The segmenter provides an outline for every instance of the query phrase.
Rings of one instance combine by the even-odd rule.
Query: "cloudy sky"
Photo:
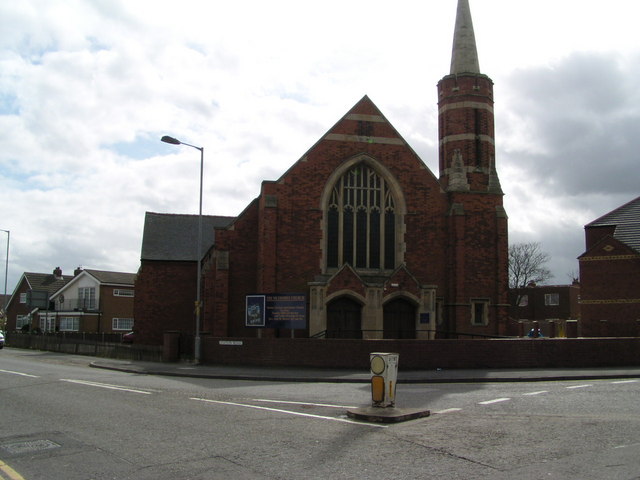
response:
[[[204,214],[237,215],[258,194],[261,180],[275,180],[366,93],[437,175],[437,81],[448,73],[457,0],[337,1],[237,0],[230,2],[199,0],[0,0],[0,230],[10,230],[8,293],[24,271],[51,272],[57,265],[70,275],[75,267],[134,272],[138,269],[144,212],[198,213],[199,151],[158,141],[165,134],[205,148]],[[640,37],[636,28],[640,7],[638,0],[470,0],[481,68],[495,82],[497,163],[510,221],[510,242],[539,241],[550,255],[554,283],[567,283],[578,270],[576,257],[583,252],[585,224],[639,195],[640,143]],[[0,259],[4,265],[7,234],[0,232]]]

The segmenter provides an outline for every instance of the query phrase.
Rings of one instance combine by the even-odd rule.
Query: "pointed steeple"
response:
[[[438,84],[439,101],[440,177],[445,190],[451,192],[486,192],[498,195],[502,194],[495,166],[494,118],[493,105],[493,83],[490,78],[480,72],[474,32],[468,0],[458,0],[450,74],[444,77]]]
[[[464,73],[480,73],[476,44],[471,14],[468,0],[459,0],[458,3],[456,20],[452,52],[451,68],[450,73],[452,75]]]

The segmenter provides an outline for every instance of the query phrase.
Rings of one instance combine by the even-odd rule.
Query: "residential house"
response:
[[[133,310],[135,274],[87,269],[76,269],[73,276],[63,276],[59,266],[52,275],[34,274],[25,273],[23,277],[30,288],[21,288],[22,282],[17,287],[15,297],[21,299],[13,310],[11,301],[9,310],[10,314],[8,330],[32,329],[44,332],[76,332],[123,333],[132,330],[134,322]]]
[[[26,272],[22,274],[7,304],[7,331],[26,330],[33,328],[39,327],[39,319],[37,315],[38,311],[49,309],[49,299],[52,294],[61,288],[73,278],[73,276],[63,275],[60,267],[56,267],[51,274]]]
[[[527,287],[511,289],[509,290],[510,310],[510,317],[520,325],[520,335],[527,335],[533,327],[547,337],[555,337],[576,336],[580,314],[580,285],[577,281],[570,285],[538,285],[531,283]]]
[[[132,273],[126,273],[87,269],[76,271],[76,275],[50,297],[51,307],[48,311],[39,312],[39,326],[44,331],[94,332],[105,333],[121,333],[131,331],[134,327],[133,304],[135,296],[134,289],[136,275]]]

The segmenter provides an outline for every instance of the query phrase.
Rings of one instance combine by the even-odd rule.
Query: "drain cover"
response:
[[[53,449],[61,447],[61,445],[46,439],[40,440],[33,440],[0,445],[0,449],[12,455],[24,454],[25,453],[30,453]]]

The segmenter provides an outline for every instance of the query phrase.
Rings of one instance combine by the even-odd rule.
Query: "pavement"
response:
[[[167,363],[104,359],[91,362],[90,367],[147,375],[158,375],[175,377],[284,382],[368,383],[371,377],[369,371],[364,369],[345,369],[286,367],[236,366],[196,364],[185,362]],[[518,369],[446,369],[424,370],[398,370],[398,383],[470,383],[517,382],[607,379],[619,379],[640,378],[640,366],[633,367]]]

